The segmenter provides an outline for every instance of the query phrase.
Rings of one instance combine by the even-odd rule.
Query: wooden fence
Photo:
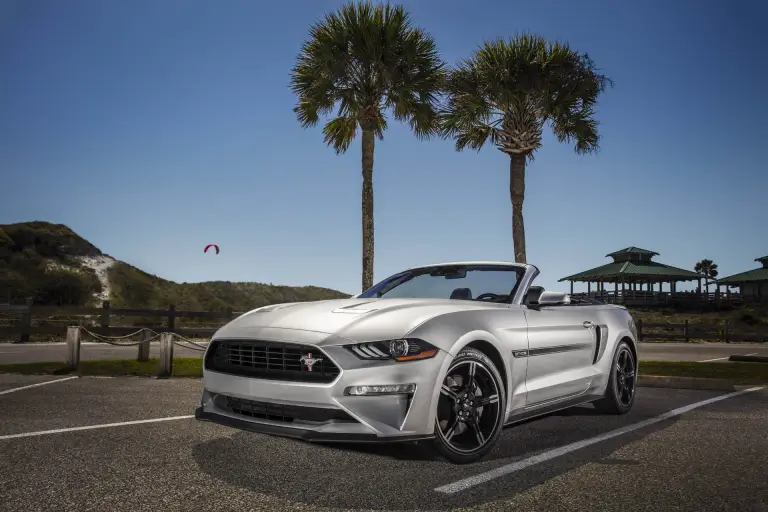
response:
[[[32,335],[66,336],[68,326],[77,325],[85,326],[91,332],[105,336],[118,336],[132,333],[145,326],[159,333],[172,332],[188,337],[209,337],[223,324],[241,314],[230,309],[223,311],[191,311],[177,310],[174,304],[165,310],[126,308],[111,308],[109,301],[104,301],[101,308],[69,306],[9,305],[0,305],[0,314],[5,322],[0,322],[0,340],[14,339],[14,341],[27,342]],[[122,317],[140,317],[144,321],[139,325],[114,325],[114,320]],[[205,319],[209,325],[182,325],[183,320],[198,320]]]
[[[658,340],[687,342],[701,340],[727,342],[768,342],[768,325],[756,326],[734,325],[727,320],[719,324],[685,322],[681,324],[655,323],[645,323],[639,318],[636,323],[638,330],[638,337],[640,341]]]
[[[582,292],[570,294],[574,298],[590,298],[599,300],[604,303],[634,306],[683,306],[687,305],[694,306],[706,305],[721,306],[737,306],[747,303],[753,303],[768,302],[768,297],[762,297],[744,296],[737,293],[703,292],[665,292],[641,290],[620,290],[616,291],[608,290],[599,290],[601,291]]]
[[[0,324],[0,340],[29,341],[31,335],[66,336],[68,326],[81,325],[96,334],[107,336],[118,336],[132,333],[143,327],[147,327],[159,333],[172,332],[188,337],[209,337],[223,324],[241,314],[232,310],[220,311],[188,311],[178,310],[171,304],[167,310],[112,308],[106,300],[100,308],[74,307],[68,306],[0,305],[0,315],[6,318],[6,325]],[[768,342],[768,325],[752,326],[734,325],[726,321],[719,324],[686,322],[681,324],[645,323],[637,319],[639,340],[691,341],[700,340],[730,342],[741,341]],[[113,325],[113,319],[121,317],[141,317],[158,320],[150,325],[145,322],[141,325]],[[203,319],[214,325],[182,325],[183,320]],[[11,317],[15,317],[13,321],[7,322]]]

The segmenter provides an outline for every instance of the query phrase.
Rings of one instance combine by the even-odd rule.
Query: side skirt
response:
[[[504,427],[529,420],[540,416],[544,416],[558,411],[585,404],[590,403],[601,398],[603,394],[592,393],[588,394],[581,394],[577,397],[538,407],[532,410],[521,410],[512,414],[504,425]]]

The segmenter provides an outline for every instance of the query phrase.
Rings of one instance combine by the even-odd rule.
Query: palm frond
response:
[[[387,126],[386,111],[390,110],[396,120],[407,122],[418,137],[424,138],[438,132],[439,126],[437,113],[438,95],[445,76],[445,66],[439,56],[434,39],[421,29],[413,27],[408,13],[402,5],[376,4],[368,2],[350,2],[335,12],[328,14],[310,28],[309,38],[302,46],[291,74],[291,89],[297,97],[297,104],[294,110],[301,125],[305,127],[313,126],[336,108],[338,118],[346,118],[344,131],[334,132],[333,141],[341,133],[355,135],[348,127],[353,119],[356,128],[371,129],[381,139]],[[351,140],[344,144],[329,143],[338,151],[347,149]]]
[[[709,259],[703,259],[696,263],[694,267],[694,271],[703,275],[709,278],[713,278],[717,277],[718,273],[718,265]]]
[[[463,150],[466,146],[479,151],[490,138],[495,143],[496,127],[501,121],[500,113],[495,109],[490,96],[486,94],[487,85],[480,70],[470,61],[463,61],[448,75],[445,87],[447,100],[439,115],[441,134],[446,138],[450,137],[456,139],[456,150]]]
[[[523,34],[507,40],[501,39],[485,42],[467,59],[461,61],[447,73],[446,88],[447,100],[440,114],[442,136],[456,138],[458,150],[467,147],[478,148],[477,137],[483,134],[501,150],[511,154],[524,154],[530,159],[541,144],[542,127],[548,121],[558,141],[573,143],[576,151],[582,153],[596,151],[599,146],[598,124],[595,118],[595,108],[598,97],[611,83],[609,79],[598,72],[589,56],[572,50],[566,43],[550,42],[539,36],[531,34]]]
[[[355,119],[350,117],[337,117],[326,124],[323,129],[324,141],[327,145],[333,147],[337,154],[346,152],[356,134],[357,127],[357,123]]]

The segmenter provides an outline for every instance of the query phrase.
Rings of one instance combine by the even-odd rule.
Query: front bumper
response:
[[[362,443],[403,442],[433,439],[434,435],[422,436],[417,435],[392,437],[380,437],[373,433],[336,433],[320,432],[315,430],[285,427],[285,426],[263,422],[253,421],[210,412],[205,412],[201,406],[195,410],[195,420],[210,422],[242,430],[264,434],[281,436],[299,439],[311,442],[339,442]]]
[[[432,438],[434,434],[434,415],[440,390],[438,384],[452,358],[448,353],[441,351],[431,359],[399,363],[393,362],[362,362],[341,346],[326,346],[321,348],[341,369],[339,376],[329,384],[280,381],[253,378],[203,370],[203,389],[200,406],[195,413],[196,419],[250,431],[297,438],[310,441],[377,442],[409,441]],[[416,384],[416,391],[411,395],[351,396],[344,393],[349,386]],[[303,419],[299,417],[287,419],[278,414],[266,414],[272,405],[294,411],[311,410],[328,412],[319,418]],[[232,401],[254,405],[241,406],[239,410],[232,407]]]

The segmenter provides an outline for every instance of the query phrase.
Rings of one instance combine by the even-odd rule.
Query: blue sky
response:
[[[341,157],[323,144],[320,128],[302,130],[291,111],[295,100],[288,86],[290,68],[311,23],[341,3],[328,1],[72,0],[6,0],[0,7],[0,223],[40,220],[66,224],[109,254],[152,273],[177,281],[225,280],[326,286],[352,293],[360,292],[360,139]],[[763,23],[768,13],[766,2],[698,0],[648,1],[483,2],[480,8],[459,0],[406,1],[416,23],[434,35],[448,64],[468,55],[481,41],[527,31],[566,41],[589,54],[616,83],[599,104],[603,148],[598,155],[580,156],[548,135],[527,172],[525,218],[529,261],[541,268],[540,284],[565,291],[563,276],[608,262],[604,254],[632,244],[660,252],[659,262],[689,268],[705,256],[718,262],[722,275],[752,269],[754,258],[768,254],[765,202],[768,185],[764,154],[767,144]],[[403,268],[438,261],[513,258],[507,157],[492,148],[456,153],[450,141],[419,142],[403,124],[391,123],[383,141],[376,144],[374,173],[377,281]],[[221,255],[202,253],[207,243],[220,244]]]

